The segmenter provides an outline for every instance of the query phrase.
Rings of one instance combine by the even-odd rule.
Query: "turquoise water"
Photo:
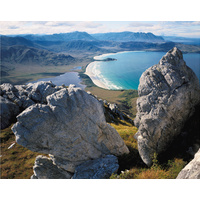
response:
[[[106,54],[99,56],[94,57],[94,59],[98,59],[113,58],[117,59],[116,61],[112,61],[106,62],[96,61],[90,64],[94,68],[93,73],[110,89],[138,89],[139,79],[145,70],[153,65],[158,64],[160,60],[167,52],[153,52],[137,51],[135,52],[124,52],[112,54]],[[188,54],[183,54],[183,58],[188,66],[193,69],[200,81],[200,54],[194,53],[190,53]]]

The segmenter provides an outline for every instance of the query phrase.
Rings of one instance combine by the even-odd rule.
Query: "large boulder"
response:
[[[135,136],[138,142],[138,147],[140,155],[143,161],[149,166],[152,164],[152,158],[154,153],[159,154],[167,149],[170,143],[178,136],[186,121],[191,117],[194,112],[194,108],[200,101],[200,90],[199,81],[194,72],[187,66],[183,59],[182,52],[175,47],[171,50],[160,60],[159,64],[153,66],[146,70],[141,76],[138,91],[139,97],[137,101],[137,114],[134,122],[138,129],[138,131]]]
[[[2,101],[5,108],[5,101],[9,102],[8,106],[7,107],[11,105],[10,101],[11,102],[16,105],[15,108],[16,108],[12,113],[12,118],[14,118],[22,111],[30,106],[35,104],[38,103],[46,103],[46,97],[51,94],[61,89],[63,87],[54,85],[53,83],[49,81],[45,82],[43,81],[39,81],[41,82],[34,83],[30,83],[27,85],[13,85],[9,83],[5,83],[1,85],[0,86],[0,92],[1,98],[6,99],[6,100]],[[1,118],[4,119],[8,118],[8,115],[11,115],[5,112],[1,112]],[[5,121],[4,126],[2,123],[1,129],[5,128],[11,124],[11,122],[7,123],[6,124],[7,120],[3,120]]]
[[[176,179],[200,179],[200,148],[197,153],[195,155],[194,159],[191,161],[181,170]]]
[[[113,155],[118,156],[129,152],[129,151],[122,139],[113,127],[106,123],[102,105],[98,100],[79,88],[75,88],[71,84],[68,89],[64,88],[48,96],[47,97],[47,104],[36,104],[29,107],[16,117],[18,121],[12,128],[16,138],[17,143],[33,151],[48,154],[50,154],[51,161],[59,167],[73,174],[76,166],[88,160],[100,158],[105,155]]]

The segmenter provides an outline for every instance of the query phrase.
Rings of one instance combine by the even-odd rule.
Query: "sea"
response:
[[[100,55],[93,58],[96,60],[102,60],[108,58],[114,58],[117,60],[111,61],[95,61],[86,66],[91,68],[93,73],[106,87],[106,88],[111,90],[132,89],[138,90],[139,80],[143,72],[150,67],[154,65],[159,63],[160,59],[168,52],[158,52],[136,51],[128,51],[124,52],[114,53]],[[59,76],[49,78],[45,78],[32,82],[32,83],[40,81],[52,81],[56,85],[60,85],[64,84],[66,85],[73,84],[83,89],[87,86],[81,84],[81,80],[79,76],[78,72],[73,72],[75,70],[82,68],[79,66],[72,69],[72,72],[68,72]],[[196,53],[189,53],[187,54],[183,54],[183,57],[187,65],[188,66],[193,69],[200,81],[200,54]]]
[[[92,68],[92,71],[98,79],[100,79],[107,88],[112,90],[129,89],[138,89],[139,80],[143,72],[150,67],[154,65],[159,63],[160,59],[168,52],[158,52],[136,51],[130,51],[126,52],[121,52],[117,53],[105,54],[98,56],[93,57],[96,60],[102,60],[108,58],[114,58],[117,60],[111,61],[95,61],[91,63],[87,66]],[[200,80],[200,53],[188,53],[183,55],[186,65],[190,67],[195,73]]]

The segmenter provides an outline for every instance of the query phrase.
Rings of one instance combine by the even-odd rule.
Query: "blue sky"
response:
[[[61,33],[77,31],[84,31],[90,33],[117,32],[127,31],[138,32],[151,32],[156,35],[172,36],[191,37],[200,38],[200,21],[0,21],[0,33],[5,35],[10,34],[46,34]]]

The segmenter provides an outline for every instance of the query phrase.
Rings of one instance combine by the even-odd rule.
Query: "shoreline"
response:
[[[77,86],[75,87],[79,87],[84,90],[87,86],[81,83],[81,79],[78,72],[72,71],[64,73],[63,73],[57,76],[45,78],[38,79],[34,81],[28,82],[26,84],[39,82],[42,81],[50,81],[54,84],[58,86],[60,86],[64,84],[64,85],[69,86],[71,84],[73,84]]]
[[[108,53],[95,56],[92,58],[96,61],[94,61],[88,64],[88,66],[87,66],[84,74],[85,74],[90,77],[90,78],[94,84],[98,87],[109,90],[120,90],[125,89],[120,87],[119,87],[115,85],[114,84],[112,88],[110,88],[103,82],[109,82],[109,80],[104,79],[106,78],[99,77],[99,74],[92,72],[96,69],[94,69],[95,63],[97,64],[97,62],[101,62],[101,59],[106,59],[103,57],[107,56],[111,56],[111,57],[116,54],[118,54],[130,52],[146,52],[144,51],[122,51],[120,52],[112,53]]]
[[[84,74],[85,74],[90,77],[90,78],[94,84],[98,87],[105,89],[110,90],[102,81],[100,77],[99,77],[95,74],[93,72],[92,67],[93,67],[92,65],[96,62],[97,62],[99,61],[95,61],[93,62],[91,62],[86,68],[86,70]]]

